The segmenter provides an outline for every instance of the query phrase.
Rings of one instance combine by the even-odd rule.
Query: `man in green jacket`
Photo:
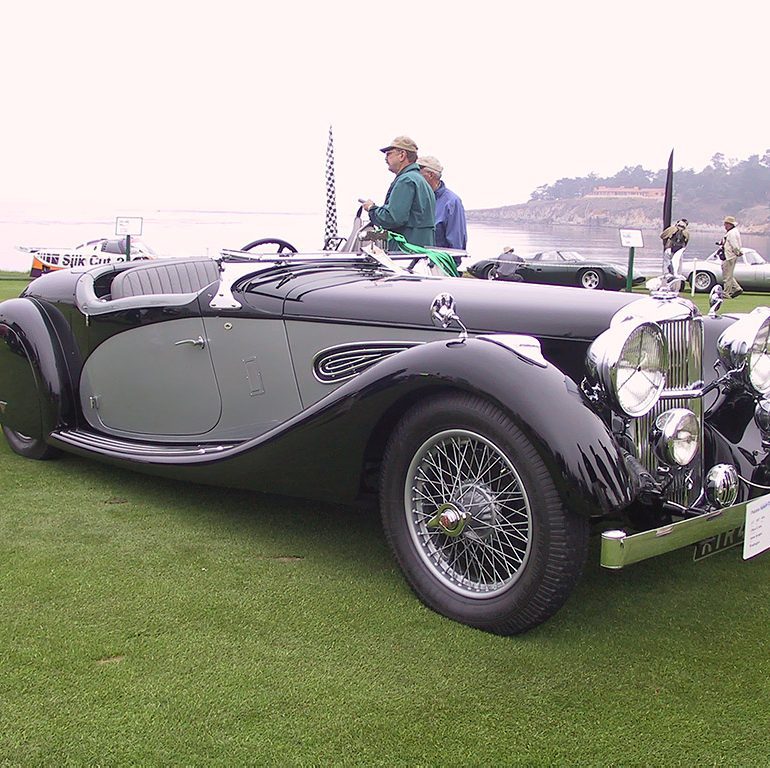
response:
[[[425,247],[434,246],[435,222],[435,199],[434,192],[421,174],[417,163],[417,146],[413,140],[406,136],[398,136],[387,146],[382,149],[389,170],[396,175],[387,192],[384,204],[378,207],[372,200],[363,201],[363,208],[368,212],[371,223],[382,228],[402,235],[409,243]],[[391,242],[388,250],[399,251],[396,242]]]

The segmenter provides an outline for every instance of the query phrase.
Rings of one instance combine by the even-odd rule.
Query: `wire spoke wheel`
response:
[[[412,589],[427,606],[448,617],[491,632],[508,635],[524,632],[551,617],[568,597],[581,572],[588,550],[588,520],[565,509],[547,464],[527,436],[512,419],[493,404],[469,393],[448,393],[420,401],[402,416],[389,438],[382,464],[380,503],[384,531],[396,559]]]
[[[407,473],[404,504],[410,532],[418,552],[429,569],[451,589],[468,597],[489,597],[505,591],[516,581],[530,554],[531,506],[518,473],[500,448],[483,436],[464,430],[454,430],[436,434],[417,451]]]

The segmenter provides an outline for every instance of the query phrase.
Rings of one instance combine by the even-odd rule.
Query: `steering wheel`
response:
[[[276,238],[261,238],[246,245],[239,250],[244,251],[249,251],[259,246],[266,245],[274,245],[278,247],[276,253],[280,255],[291,253],[297,253],[298,249],[288,242],[282,239]]]

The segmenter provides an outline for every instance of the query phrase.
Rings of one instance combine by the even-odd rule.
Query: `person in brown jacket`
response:
[[[663,242],[664,252],[664,257],[663,261],[664,269],[664,274],[677,275],[681,273],[681,262],[684,250],[689,242],[690,235],[688,229],[688,219],[681,218],[674,224],[666,228],[661,232],[660,237]]]

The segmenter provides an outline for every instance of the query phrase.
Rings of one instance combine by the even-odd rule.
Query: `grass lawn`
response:
[[[426,610],[408,589],[386,548],[376,511],[197,486],[151,478],[70,456],[47,463],[19,458],[0,442],[0,766],[134,765],[599,766],[767,766],[770,762],[770,553],[744,563],[739,547],[694,564],[687,549],[613,573],[599,568],[595,541],[585,576],[566,606],[547,624],[521,637],[504,639],[462,626]],[[17,294],[22,285],[0,283],[0,297]],[[763,303],[766,297],[745,295],[729,304]]]

